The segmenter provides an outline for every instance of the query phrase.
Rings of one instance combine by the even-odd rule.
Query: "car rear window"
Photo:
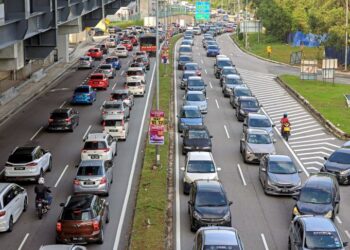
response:
[[[83,221],[90,220],[93,218],[90,210],[87,210],[83,211],[78,209],[74,210],[75,209],[65,208],[62,214],[62,220],[81,220]]]
[[[144,75],[144,72],[141,70],[137,70],[139,71],[127,71],[127,76],[137,76]]]
[[[104,122],[104,126],[107,127],[123,126],[124,124],[125,123],[121,120],[105,120]]]
[[[89,150],[102,149],[107,148],[106,145],[107,144],[103,141],[87,141],[86,143],[85,141],[84,148],[85,150]]]
[[[101,80],[99,79],[103,79],[103,76],[101,75],[93,75],[89,78],[95,80],[96,79]]]
[[[106,61],[106,63],[110,63],[118,61],[118,59],[116,58],[107,58]]]
[[[140,82],[129,82],[128,81],[127,86],[131,87],[140,86],[141,85]]]
[[[122,51],[126,50],[124,47],[119,47],[116,49]]]
[[[52,113],[50,118],[53,119],[65,119],[69,117],[68,114],[69,113],[58,112],[56,113]]]
[[[122,105],[121,107],[121,103],[107,103],[103,105],[103,108],[106,109],[121,109]]]
[[[75,89],[75,93],[89,93],[89,88],[84,87],[80,87]]]
[[[116,100],[127,99],[128,97],[129,96],[125,93],[126,94],[113,94],[111,95],[112,99]]]
[[[8,161],[8,162],[18,164],[31,162],[33,159],[32,155],[30,154],[16,153],[15,151],[15,153],[9,156]]]
[[[102,167],[100,166],[82,166],[80,167],[79,167],[77,175],[80,176],[101,176],[103,174],[102,171]]]
[[[91,52],[95,53],[99,51],[98,49],[90,49],[89,52]]]
[[[102,65],[101,64],[100,69],[111,69],[112,67],[113,66],[109,64],[107,65]]]

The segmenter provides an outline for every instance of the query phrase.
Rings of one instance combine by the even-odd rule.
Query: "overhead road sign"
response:
[[[196,6],[195,19],[198,20],[210,20],[210,13],[211,15],[210,6],[210,1],[196,1]]]

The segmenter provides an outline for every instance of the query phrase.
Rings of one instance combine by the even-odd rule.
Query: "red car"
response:
[[[89,80],[87,84],[93,88],[99,89],[103,89],[107,90],[107,89],[109,86],[109,80],[107,76],[101,73],[95,73],[91,75]]]
[[[128,37],[128,39],[132,44],[133,46],[137,46],[138,44],[138,38],[137,40],[136,36],[132,35]]]
[[[86,54],[88,56],[93,57],[91,58],[101,60],[103,57],[103,51],[98,48],[90,48]]]
[[[133,46],[130,40],[123,40],[120,44],[120,45],[125,47],[128,51],[132,51],[133,50]]]

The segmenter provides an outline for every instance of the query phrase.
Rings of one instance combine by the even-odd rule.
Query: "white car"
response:
[[[106,133],[89,133],[86,139],[84,139],[85,143],[83,148],[81,152],[81,160],[96,160],[94,159],[103,160],[112,160],[117,154],[117,141],[110,135]]]
[[[146,74],[143,68],[141,67],[129,67],[125,74],[126,74],[126,81],[128,82],[134,80],[140,80],[144,82],[145,82],[145,76]]]
[[[115,50],[113,51],[113,55],[115,55],[119,57],[128,57],[128,50],[123,46],[117,46]]]
[[[20,180],[27,180],[36,181],[47,171],[51,171],[52,167],[52,156],[50,152],[44,149],[39,146],[27,146],[19,147],[15,148],[9,157],[6,163],[4,174],[5,180],[9,180],[13,179]]]
[[[127,136],[129,132],[129,122],[124,119],[118,120],[112,119],[114,120],[104,120],[103,125],[103,132],[110,134],[113,137],[118,139],[119,140],[126,140]]]
[[[105,43],[106,47],[111,48],[115,48],[116,46],[116,42],[114,38],[108,38],[106,42]]]
[[[126,119],[130,118],[130,107],[124,102],[120,100],[121,101],[107,101],[103,104],[102,109],[102,120],[119,120]]]
[[[28,202],[28,198],[26,190],[18,185],[13,183],[0,183],[0,232],[6,232],[4,231],[12,232],[14,223],[17,222],[20,216],[23,212],[27,210]]]
[[[144,96],[144,95],[146,91],[145,84],[141,80],[137,79],[133,80],[131,80],[126,83],[126,87],[129,92],[134,96]]]
[[[214,161],[212,154],[209,152],[204,152],[194,151],[192,152],[188,152],[186,159],[185,167],[182,167],[181,170],[184,171],[184,176],[183,181],[184,185],[183,189],[184,194],[189,194],[191,183],[197,180],[205,179],[206,180],[219,180],[218,173],[221,169],[217,167]]]

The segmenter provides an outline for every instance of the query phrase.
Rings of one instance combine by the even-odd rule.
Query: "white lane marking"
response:
[[[314,164],[322,166],[325,165],[321,163],[316,161],[311,161],[313,162],[304,162],[304,165],[311,165],[312,164],[313,165]],[[309,168],[314,168],[312,167],[306,167]]]
[[[265,250],[269,250],[265,237],[263,233],[261,233],[261,236]]]
[[[338,217],[340,216],[335,216],[335,218],[339,224],[342,224],[342,222],[340,218]]]
[[[298,122],[311,120],[315,119],[310,115],[303,115],[305,116],[301,116],[293,118],[293,123]]]
[[[266,108],[266,111],[272,116],[276,115],[277,113],[279,116],[283,116],[280,114],[286,113],[284,112],[288,112],[288,115],[291,111],[295,112],[296,111],[300,112],[304,111],[304,109],[298,105],[294,106],[296,107],[281,108],[283,109],[279,108],[279,109]]]
[[[310,140],[295,142],[291,142],[291,144],[302,144],[300,143],[304,144],[310,142],[321,142],[323,143],[309,144],[308,145],[322,145],[326,144],[328,145],[332,145],[338,148],[340,146],[333,144],[329,143],[325,143],[325,141],[330,140],[334,140],[337,138],[328,137],[330,138],[326,138],[318,139]],[[306,146],[307,145],[302,145],[302,146]]]
[[[134,176],[138,155],[139,150],[140,146],[143,129],[149,104],[150,95],[152,91],[153,81],[155,71],[156,67],[155,63],[153,70],[148,91],[146,102],[144,109],[143,115],[139,132],[136,147],[134,152],[134,156],[130,173],[128,183],[127,189],[124,198],[123,205],[118,225],[114,243],[113,248],[113,250],[117,250],[119,246],[120,236],[121,238],[122,229],[128,204],[129,199],[132,186],[132,183]]]
[[[277,101],[279,105],[282,104],[292,104],[296,103],[295,100],[289,99],[291,100],[287,99],[287,101],[285,98],[281,97],[275,100],[268,98],[267,97],[265,102],[264,99],[266,98],[258,98],[261,99],[263,104],[267,106],[270,105],[275,106],[276,102]]]
[[[312,170],[319,171],[319,169],[315,167],[307,167],[308,170]]]
[[[329,155],[328,153],[320,152],[309,152],[307,153],[300,153],[296,155],[300,156],[309,155],[321,154],[326,156],[330,156]]]
[[[296,128],[302,127],[300,128],[307,126],[305,125],[315,124],[312,126],[317,126],[318,124],[317,125],[316,120],[312,121],[311,121],[303,123],[297,122],[299,123],[295,124],[293,122],[293,132],[295,129]]]
[[[289,117],[294,116],[301,117],[307,115],[306,111],[303,109],[295,111],[288,111],[288,115]],[[283,113],[282,114],[280,113],[278,114],[270,115],[271,118],[274,119],[282,117]],[[292,119],[289,120],[293,121]]]
[[[120,73],[121,77],[124,73],[124,70]]]
[[[318,126],[317,124],[306,126],[300,126],[297,128],[296,129],[293,123],[293,125],[293,134],[295,135],[298,133],[294,133],[296,131],[304,131],[306,129],[318,127]]]
[[[64,169],[63,172],[62,172],[54,186],[56,188],[58,185],[63,176],[67,169],[68,169],[69,165],[67,164]]]
[[[226,125],[224,125],[224,128],[228,139],[230,139],[230,138]]]
[[[305,136],[293,137],[290,138],[291,141],[299,140],[300,139],[313,137],[326,135],[324,134],[326,133],[320,133],[318,134],[313,134]]]
[[[112,88],[112,92],[114,90],[117,84],[118,83],[115,83]]]
[[[316,131],[323,130],[323,128],[321,127],[313,129],[303,131],[301,132],[296,132],[298,133],[293,132],[293,135],[299,135],[308,133]]]
[[[61,108],[66,104],[66,101],[65,101],[58,107]]]
[[[213,88],[211,81],[209,81],[210,88]]]
[[[297,149],[293,151],[297,152],[303,152],[313,150],[311,151],[316,150],[324,150],[332,152],[335,150],[324,147],[315,147],[313,148]]]
[[[325,146],[327,145],[331,147],[339,148],[339,146],[333,144],[327,143],[309,143],[307,144],[308,143],[300,145],[294,145],[293,143],[292,147],[293,149],[296,148],[303,148],[313,146]],[[318,148],[323,148],[332,152],[335,150],[333,149],[331,149],[327,147],[320,147]],[[306,150],[305,148],[304,150]]]
[[[220,109],[217,99],[215,99],[216,104],[218,109]]]
[[[242,181],[244,186],[248,185],[247,184],[244,177],[243,173],[239,164],[237,164],[238,170]]]
[[[40,127],[30,139],[31,142],[39,133],[40,133],[43,128],[43,127],[44,126]]]
[[[106,99],[101,106],[100,109],[101,111],[106,102]]]
[[[300,158],[300,160],[304,160],[317,159],[324,160],[324,158],[319,156],[314,156],[312,157],[306,157]]]
[[[201,58],[201,63],[204,64],[203,60]]]
[[[208,74],[206,69],[204,70],[206,74]]]
[[[26,241],[29,236],[29,233],[26,233],[26,234],[19,247],[18,246],[18,250],[21,250],[23,247]]]
[[[83,137],[83,140],[86,138],[92,126],[93,125],[89,125],[89,126],[86,131]]]
[[[343,231],[345,232],[346,236],[350,239],[350,232],[349,234],[348,230]]]

